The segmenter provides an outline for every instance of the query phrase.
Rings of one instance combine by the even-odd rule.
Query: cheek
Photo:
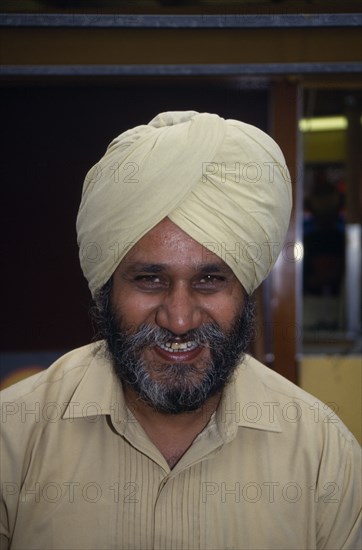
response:
[[[137,294],[121,292],[112,294],[112,303],[114,308],[124,321],[126,325],[136,325],[137,327],[143,323],[148,322],[152,322],[155,316],[155,312],[159,304],[154,296],[140,296]]]
[[[245,292],[239,284],[236,285],[224,292],[210,297],[205,302],[205,308],[218,324],[222,325],[226,328],[228,326],[234,321],[235,317],[240,315],[245,303]]]
[[[228,331],[242,310],[243,302],[238,295],[221,299],[217,298],[208,301],[208,303],[204,305],[204,311],[207,315],[208,320],[215,322],[223,330]]]

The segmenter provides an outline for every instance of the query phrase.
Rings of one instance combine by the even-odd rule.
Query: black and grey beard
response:
[[[111,283],[107,283],[97,297],[97,305],[95,318],[100,329],[100,334],[106,341],[115,371],[121,383],[132,389],[141,399],[155,410],[168,414],[177,414],[197,410],[211,397],[220,392],[230,380],[232,375],[247,349],[253,334],[254,309],[251,299],[247,296],[242,314],[236,319],[230,331],[225,334],[216,323],[206,324],[181,336],[185,340],[196,341],[200,347],[210,348],[210,358],[202,363],[198,359],[198,365],[181,363],[151,363],[142,359],[142,353],[148,348],[174,340],[176,335],[169,331],[154,325],[141,325],[136,332],[130,334],[121,328],[125,321],[115,313],[111,305],[110,294]]]

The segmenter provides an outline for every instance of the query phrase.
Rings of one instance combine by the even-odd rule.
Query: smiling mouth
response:
[[[199,346],[198,342],[192,341],[187,341],[185,342],[169,342],[161,344],[159,342],[158,347],[163,350],[167,352],[178,353],[182,353],[192,351],[198,348]]]

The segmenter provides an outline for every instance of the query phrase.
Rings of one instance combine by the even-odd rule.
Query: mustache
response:
[[[140,325],[137,331],[127,336],[128,344],[136,351],[141,351],[147,347],[152,347],[170,342],[178,341],[182,342],[191,341],[195,342],[198,346],[213,349],[218,348],[225,341],[227,337],[220,327],[215,323],[207,323],[182,335],[177,335],[166,329],[156,326],[145,324]]]

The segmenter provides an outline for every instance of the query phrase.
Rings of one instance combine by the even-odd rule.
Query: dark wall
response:
[[[4,320],[2,334],[2,350],[66,349],[87,343],[92,338],[92,329],[88,320],[89,292],[79,266],[76,240],[75,223],[84,177],[89,168],[101,157],[110,141],[121,132],[135,125],[146,123],[160,111],[193,109],[218,113],[222,116],[250,122],[266,130],[268,113],[268,93],[266,89],[247,89],[235,79],[140,78],[131,80],[78,81],[66,82],[57,81],[24,83],[20,81],[2,86],[2,205],[3,233],[5,237],[2,255],[2,309]]]

